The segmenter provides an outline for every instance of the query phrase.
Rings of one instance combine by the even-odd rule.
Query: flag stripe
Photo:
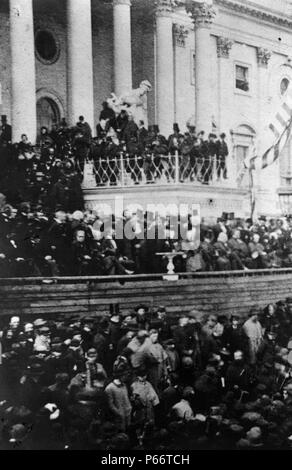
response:
[[[292,108],[290,106],[289,107],[285,101],[282,105],[282,108],[286,111],[290,118],[292,115]]]
[[[250,161],[250,169],[255,169],[255,161],[257,157],[258,156],[255,156],[251,158]]]
[[[263,154],[262,159],[262,169],[266,168],[267,166],[271,164],[278,159],[279,156],[289,138],[291,133],[292,123],[292,117],[291,117],[286,126],[284,130],[277,141]]]
[[[292,91],[290,86],[286,95],[285,100],[288,104],[292,102]]]
[[[272,123],[270,123],[269,127],[275,135],[278,139],[280,137],[280,133]]]
[[[280,157],[282,151],[291,135],[292,123],[292,87],[289,85],[285,99],[285,102],[282,103],[280,108],[274,117],[272,123],[271,121],[268,127],[273,133],[275,137],[274,142],[263,154],[261,158],[261,168],[263,169],[272,164]],[[243,165],[246,169],[249,168],[249,170],[255,169],[255,162],[258,157],[255,153],[255,147],[253,151],[253,156],[246,158]]]
[[[283,127],[284,129],[286,126],[287,122],[282,116],[280,113],[277,113],[276,116],[276,118],[280,123]]]

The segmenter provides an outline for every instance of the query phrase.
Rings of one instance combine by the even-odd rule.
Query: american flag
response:
[[[292,128],[292,89],[290,85],[286,91],[285,101],[281,104],[280,108],[270,123],[268,127],[272,134],[273,142],[264,153],[261,157],[259,167],[263,169],[275,162],[279,157],[290,137]],[[245,169],[255,169],[255,165],[258,157],[254,148],[253,147],[252,154],[245,159],[244,163]]]
[[[275,116],[273,121],[269,124],[269,128],[273,134],[275,140],[273,144],[266,150],[262,157],[261,168],[265,168],[279,158],[280,155],[290,137],[291,133],[292,125],[292,91],[290,86],[289,86],[286,93],[285,100],[282,104],[280,109]]]
[[[270,137],[273,143],[268,148],[260,158],[256,149],[255,143],[254,143],[243,162],[242,167],[237,179],[240,186],[244,176],[248,173],[249,177],[249,183],[251,202],[251,218],[253,219],[254,212],[255,212],[256,198],[254,183],[253,171],[256,168],[263,169],[275,162],[279,157],[290,137],[292,128],[292,91],[291,86],[289,86],[286,93],[285,100],[271,122],[268,127],[270,131]]]

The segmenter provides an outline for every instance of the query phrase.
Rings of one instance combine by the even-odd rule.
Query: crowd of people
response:
[[[117,157],[122,155],[124,160],[124,170],[137,184],[144,174],[147,182],[154,182],[156,177],[164,175],[169,179],[174,176],[174,167],[165,158],[176,153],[180,156],[179,177],[182,181],[195,179],[208,185],[215,171],[217,179],[227,179],[226,159],[229,153],[223,132],[217,140],[216,134],[210,133],[206,140],[204,131],[197,133],[195,126],[189,124],[187,132],[181,133],[177,122],[173,126],[173,133],[166,137],[161,135],[157,125],[152,125],[146,128],[143,121],[136,125],[132,115],[123,110],[117,116],[105,101],[95,133],[97,137],[93,137],[92,130],[82,115],[75,126],[69,127],[65,119],[58,123],[53,124],[52,129],[42,126],[36,145],[29,143],[29,136],[22,134],[19,143],[12,142],[12,130],[5,115],[1,116],[0,137],[0,190],[6,194],[11,202],[30,201],[35,205],[41,204],[44,208],[52,210],[61,206],[63,210],[81,209],[83,204],[80,184],[83,178],[84,162],[93,161],[95,169],[96,184],[117,184],[121,173],[120,161],[116,161]]]
[[[104,101],[99,123],[96,128],[97,136],[91,151],[97,173],[97,184],[102,184],[104,175],[110,178],[110,183],[116,184],[119,175],[117,173],[121,170],[119,165],[115,165],[115,159],[122,153],[125,159],[124,168],[136,184],[141,180],[143,171],[147,182],[154,182],[156,177],[161,178],[162,174],[169,180],[174,178],[174,166],[171,161],[166,159],[167,155],[179,154],[179,178],[181,182],[197,180],[204,184],[209,184],[213,177],[213,171],[217,180],[227,179],[227,169],[226,160],[229,153],[225,133],[221,133],[218,139],[216,133],[210,133],[207,139],[204,131],[197,132],[196,127],[191,123],[187,123],[187,132],[181,133],[178,123],[173,123],[173,132],[167,137],[161,134],[158,125],[151,125],[146,129],[143,119],[137,124],[134,120],[132,115],[123,109],[117,117],[115,112],[109,107],[108,103]],[[111,171],[106,171],[105,165],[109,165]]]
[[[202,315],[197,309],[177,318],[170,317],[163,305],[151,310],[147,305],[138,305],[132,314],[120,313],[118,305],[112,305],[109,314],[101,318],[97,316],[46,319],[42,318],[26,319],[15,316],[6,321],[2,318],[0,369],[1,378],[0,401],[0,449],[95,449],[108,450],[143,449],[151,450],[205,449],[291,449],[292,435],[292,330],[291,326],[292,298],[262,308],[251,307],[248,318],[239,318],[235,311],[230,318],[224,315]]]
[[[0,139],[0,190],[1,194],[0,215],[0,277],[119,274],[163,272],[168,261],[156,257],[156,251],[167,251],[177,243],[168,236],[169,228],[165,226],[167,241],[139,242],[140,235],[146,228],[141,217],[138,221],[135,214],[125,216],[121,222],[133,224],[134,235],[133,240],[115,240],[115,227],[100,235],[104,225],[100,217],[93,211],[85,211],[81,187],[85,161],[92,159],[96,163],[106,157],[114,158],[121,150],[126,155],[140,155],[149,173],[153,162],[147,162],[149,152],[161,161],[155,160],[155,169],[163,164],[163,155],[179,152],[187,172],[191,176],[192,162],[200,160],[200,169],[207,167],[207,161],[215,157],[220,175],[226,176],[225,158],[229,152],[223,136],[217,141],[215,135],[210,134],[209,141],[205,141],[203,132],[196,134],[195,126],[189,125],[187,133],[181,134],[177,123],[168,139],[160,135],[158,126],[150,126],[147,130],[142,121],[138,127],[130,114],[123,110],[117,115],[104,101],[96,131],[98,137],[92,138],[92,130],[82,115],[74,127],[69,127],[64,118],[50,130],[42,126],[36,147],[30,144],[27,134],[22,134],[20,142],[12,143],[12,130],[5,115],[1,116]],[[177,259],[178,270],[186,270],[186,259]],[[154,221],[154,225],[163,225],[166,221]]]
[[[216,224],[210,224],[195,215],[190,215],[174,220],[171,216],[146,213],[125,209],[122,217],[115,218],[93,210],[68,212],[58,210],[52,214],[40,205],[34,207],[31,202],[23,202],[14,206],[5,202],[3,194],[0,212],[0,277],[35,277],[78,276],[142,274],[166,273],[168,262],[167,253],[175,252],[174,260],[175,272],[195,272],[241,270],[292,267],[292,220],[287,218],[273,219],[262,217],[254,223],[249,219],[244,220],[225,213],[218,219]],[[166,253],[165,256],[157,254]]]

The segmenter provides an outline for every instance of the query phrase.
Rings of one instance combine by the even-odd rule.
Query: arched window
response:
[[[59,123],[60,119],[60,111],[58,106],[54,100],[48,97],[41,97],[37,102],[37,118],[38,134],[40,131],[41,127],[47,127],[49,132],[51,131],[53,125]]]

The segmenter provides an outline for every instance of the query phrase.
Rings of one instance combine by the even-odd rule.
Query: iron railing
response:
[[[83,187],[129,186],[134,185],[153,184],[157,183],[161,185],[166,184],[176,184],[185,182],[203,184],[213,184],[226,181],[227,172],[225,168],[225,163],[214,157],[202,157],[194,159],[189,156],[177,155],[157,155],[151,154],[144,156],[132,156],[122,153],[112,157],[105,157],[86,162],[84,168],[84,176]]]

